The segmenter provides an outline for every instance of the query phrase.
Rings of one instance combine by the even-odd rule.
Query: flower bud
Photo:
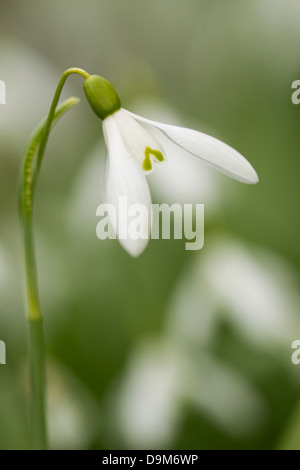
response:
[[[100,76],[96,75],[92,75],[84,81],[84,90],[88,101],[91,107],[98,117],[103,120],[108,116],[116,112],[121,108],[121,104],[120,99],[116,91],[112,85],[107,80]]]

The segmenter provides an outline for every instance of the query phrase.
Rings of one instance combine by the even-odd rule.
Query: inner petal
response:
[[[133,118],[126,113],[122,109],[113,114],[114,117],[120,132],[126,147],[129,152],[137,161],[142,169],[147,173],[153,170],[153,161],[162,162],[164,161],[163,151],[155,138],[140,124]]]

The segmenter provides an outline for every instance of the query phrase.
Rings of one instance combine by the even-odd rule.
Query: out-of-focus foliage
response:
[[[100,123],[90,110],[82,92],[82,79],[71,77],[63,96],[77,95],[83,102],[68,114],[52,133],[37,189],[36,232],[39,271],[49,359],[49,417],[53,448],[168,448],[172,449],[265,448],[299,448],[299,368],[291,363],[291,342],[300,338],[299,307],[299,176],[300,108],[291,104],[291,82],[300,78],[299,55],[300,32],[298,22],[300,8],[298,0],[231,0],[224,2],[213,0],[89,1],[53,0],[49,2],[12,0],[1,5],[0,26],[0,79],[7,83],[7,104],[0,107],[0,339],[7,343],[7,366],[0,366],[0,449],[28,448],[28,367],[27,332],[23,304],[23,267],[16,199],[16,188],[21,156],[29,134],[47,112],[60,73],[74,65],[105,76],[116,86],[125,107],[155,119],[178,123],[208,132],[234,146],[250,160],[261,178],[257,187],[245,186],[215,173],[188,157],[182,171],[175,161],[159,175],[149,178],[155,202],[205,202],[205,247],[198,253],[184,251],[184,241],[153,240],[140,259],[131,259],[115,241],[101,241],[96,238],[96,207],[100,202],[105,151]]]

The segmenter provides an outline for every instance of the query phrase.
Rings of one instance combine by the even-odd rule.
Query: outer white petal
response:
[[[249,162],[238,152],[231,147],[217,139],[195,130],[185,128],[152,121],[124,110],[140,122],[158,129],[173,142],[180,147],[191,154],[198,157],[205,162],[214,167],[223,173],[243,183],[254,184],[258,182],[258,177],[256,172]]]
[[[119,207],[120,196],[126,197],[128,208],[134,204],[141,204],[145,206],[149,215],[151,210],[151,197],[148,184],[142,170],[128,152],[123,141],[117,125],[113,116],[109,116],[103,122],[103,131],[108,150],[108,164],[106,178],[106,202],[114,206],[117,214],[117,225],[112,219],[112,224],[118,238],[123,247],[134,257],[140,255],[147,245],[149,240],[149,231],[148,218],[144,217],[141,223],[141,230],[148,238],[131,239],[133,238],[120,239],[120,233],[127,231],[127,224],[125,227],[125,214],[120,214]]]

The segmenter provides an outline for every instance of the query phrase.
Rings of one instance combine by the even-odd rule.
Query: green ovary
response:
[[[143,168],[145,171],[149,171],[152,170],[153,165],[151,160],[150,155],[153,155],[156,159],[157,161],[162,162],[164,161],[164,158],[161,152],[157,150],[154,150],[149,147],[146,147],[145,152],[145,158],[143,162]]]

